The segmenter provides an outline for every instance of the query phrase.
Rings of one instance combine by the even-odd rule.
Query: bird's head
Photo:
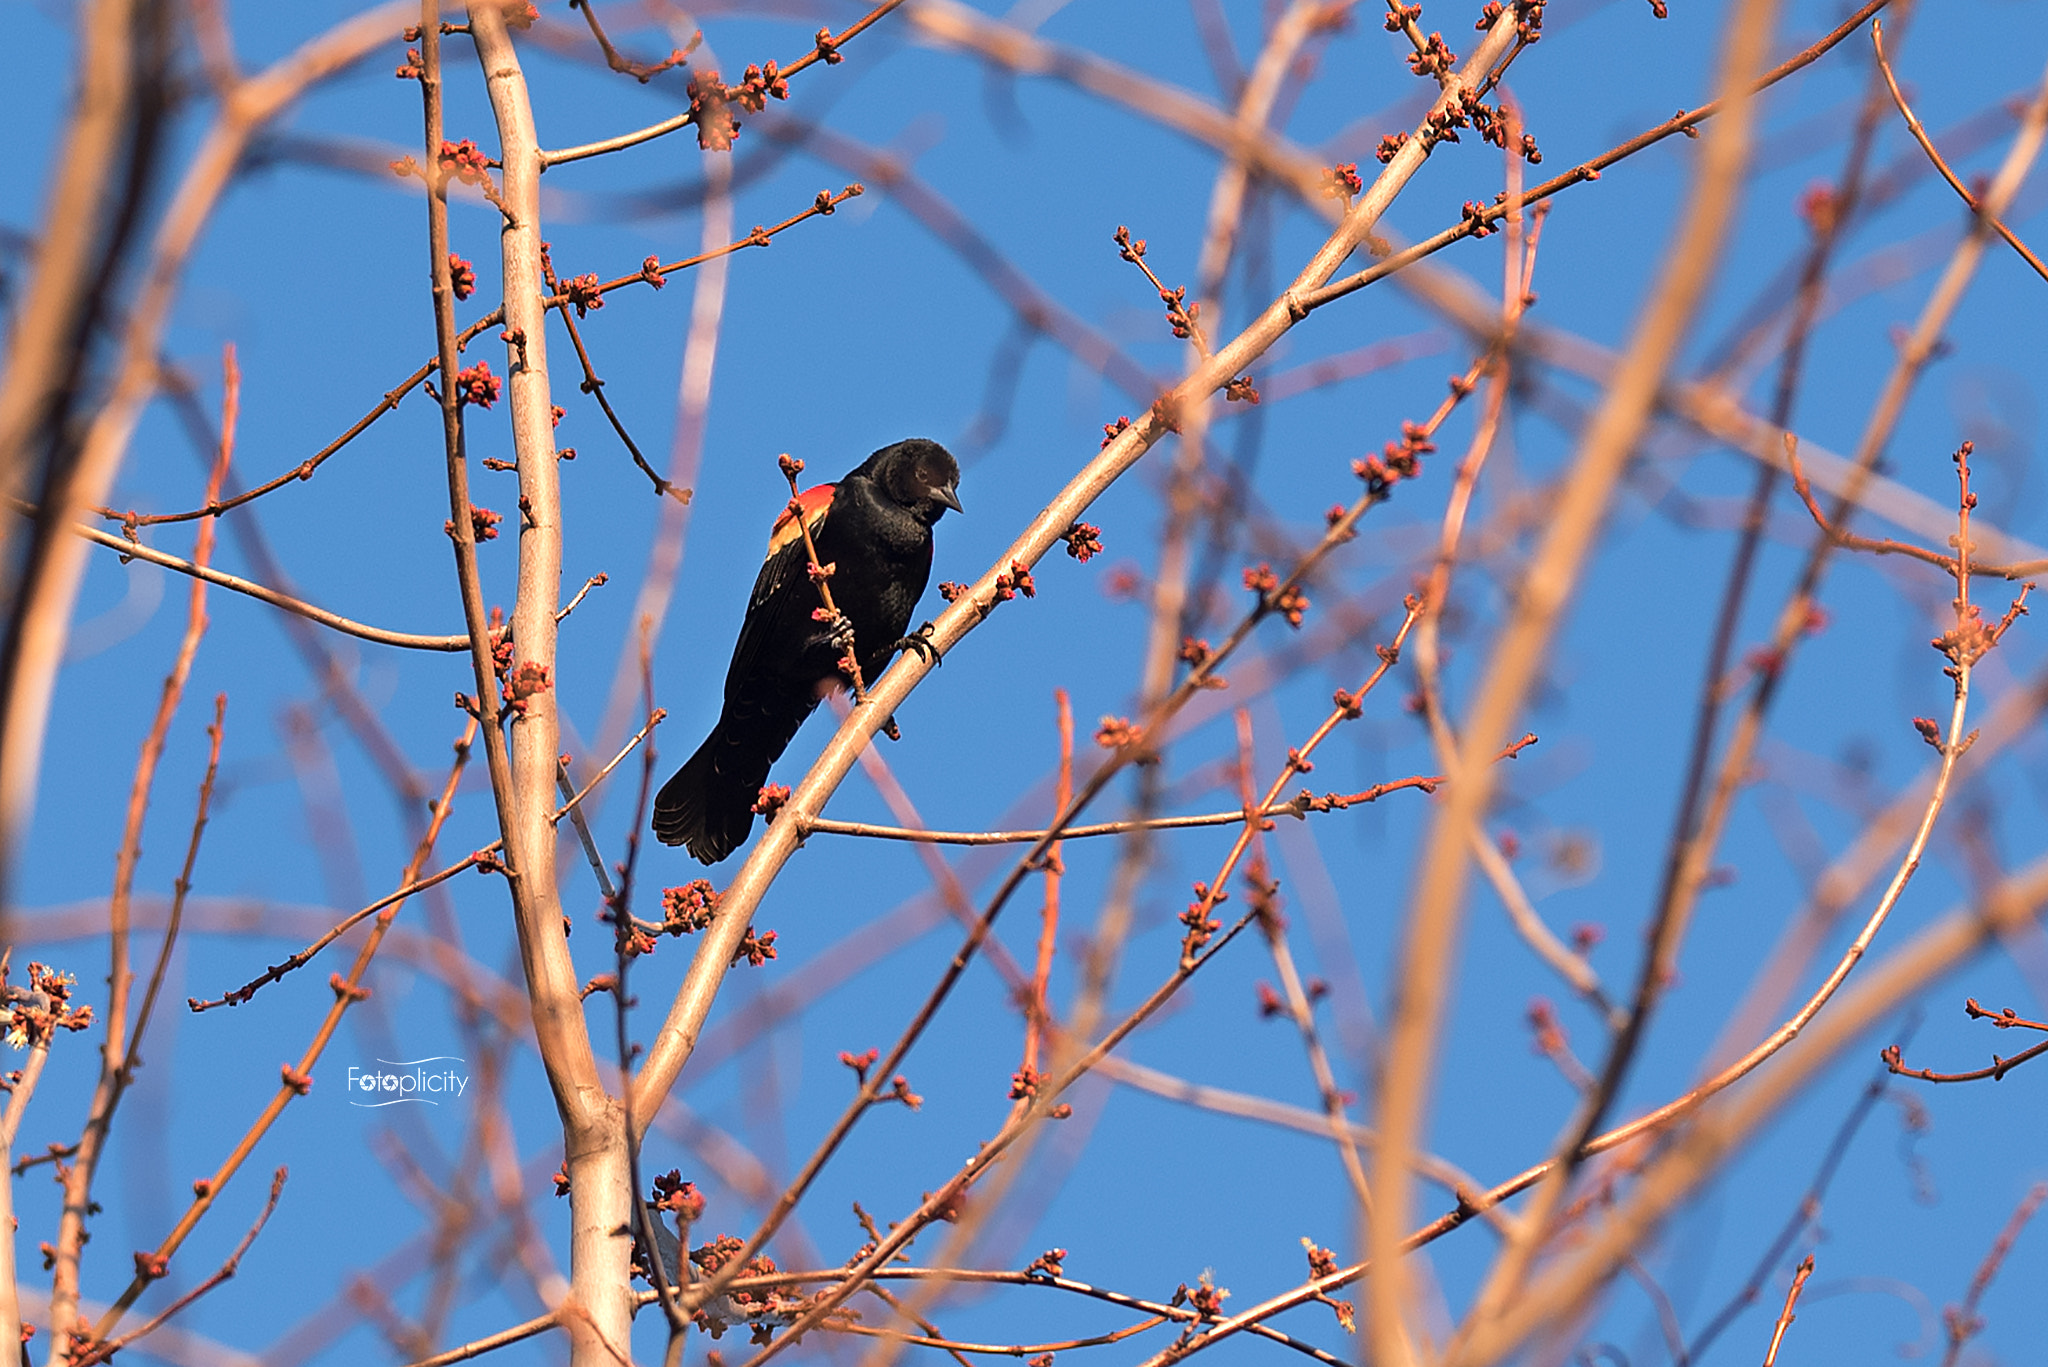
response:
[[[956,459],[941,444],[927,439],[915,438],[900,442],[878,453],[872,468],[873,478],[889,496],[927,524],[935,523],[946,509],[964,511],[956,493],[960,473]]]

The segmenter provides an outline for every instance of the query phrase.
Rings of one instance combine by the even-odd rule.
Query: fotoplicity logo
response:
[[[351,1105],[370,1108],[413,1102],[437,1105],[444,1099],[462,1097],[469,1082],[466,1072],[456,1067],[435,1065],[463,1065],[466,1060],[453,1056],[435,1056],[412,1061],[376,1060],[383,1067],[367,1070],[351,1066],[348,1071],[347,1083]]]

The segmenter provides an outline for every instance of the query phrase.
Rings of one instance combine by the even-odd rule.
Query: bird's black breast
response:
[[[904,635],[911,615],[928,582],[932,559],[932,529],[902,506],[880,495],[871,480],[851,477],[839,485],[817,541],[821,562],[836,566],[831,585],[836,604],[852,625],[863,673],[870,683],[887,663],[894,643]]]

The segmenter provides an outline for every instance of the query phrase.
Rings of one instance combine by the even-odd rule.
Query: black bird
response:
[[[666,844],[681,844],[706,865],[723,860],[748,837],[755,803],[775,761],[826,693],[849,682],[838,667],[846,642],[814,614],[823,606],[819,588],[808,575],[809,556],[797,518],[786,508],[774,527],[729,665],[720,720],[696,752],[662,787],[654,805],[653,830]],[[798,498],[821,564],[836,567],[828,582],[836,605],[852,629],[855,656],[865,681],[875,681],[896,651],[917,643],[905,635],[912,611],[927,585],[932,561],[932,527],[948,508],[959,511],[957,460],[938,442],[913,438],[877,451],[837,483],[807,489]]]

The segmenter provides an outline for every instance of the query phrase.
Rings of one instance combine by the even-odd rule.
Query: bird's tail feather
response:
[[[753,822],[753,806],[769,766],[732,763],[738,756],[722,726],[715,728],[691,758],[661,787],[654,805],[653,828],[658,838],[668,845],[686,845],[693,856],[709,865],[728,857],[746,838]],[[758,767],[758,772],[738,773],[734,769]]]
[[[786,707],[742,708],[738,715],[724,715],[692,757],[664,785],[654,801],[653,828],[659,840],[671,845],[685,845],[693,856],[707,865],[722,861],[744,842],[752,828],[755,804],[772,766],[813,706],[815,699],[801,699]]]

